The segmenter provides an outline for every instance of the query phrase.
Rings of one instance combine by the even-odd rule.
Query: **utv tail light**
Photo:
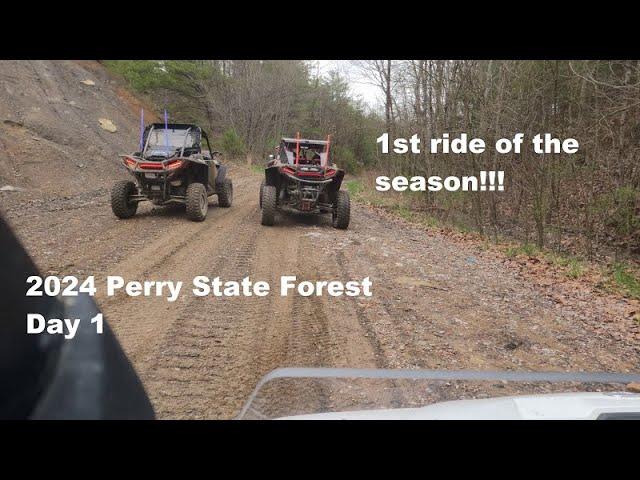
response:
[[[336,174],[336,170],[334,169],[328,169],[327,168],[325,176],[332,176]]]
[[[139,164],[139,168],[143,170],[163,170],[163,167],[162,163],[156,162],[149,162],[147,163],[141,163]]]
[[[180,168],[183,164],[184,162],[181,160],[176,160],[178,159],[174,160],[173,160],[165,164],[165,168],[168,170],[174,170]]]
[[[124,160],[125,165],[134,169],[137,164],[137,162],[133,159],[129,157],[125,157]]]
[[[295,175],[295,170],[289,167],[284,167],[283,170],[283,172],[293,175]]]

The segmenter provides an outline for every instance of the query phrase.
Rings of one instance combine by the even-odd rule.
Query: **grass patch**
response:
[[[585,272],[585,265],[581,260],[575,257],[563,255],[555,253],[546,253],[545,258],[553,265],[558,266],[563,268],[567,277],[574,279],[580,278]]]
[[[364,191],[364,187],[361,181],[357,180],[350,180],[344,183],[350,196],[354,197],[355,198],[359,197],[362,192]]]
[[[476,230],[474,228],[470,226],[465,223],[457,222],[453,223],[453,228],[459,232],[466,234],[472,233]]]
[[[527,243],[521,245],[508,247],[505,251],[506,256],[512,258],[517,256],[522,255],[530,257],[536,257],[540,252],[537,246],[533,244]]]
[[[612,277],[615,283],[620,288],[630,297],[636,299],[640,299],[640,282],[635,274],[631,272],[628,266],[623,263],[617,263],[613,265]]]
[[[388,208],[389,206],[389,202],[387,202],[384,198],[377,196],[370,196],[372,197],[367,197],[366,202],[371,205],[377,207]]]
[[[259,165],[255,164],[251,164],[250,166],[250,170],[254,173],[261,174],[263,174],[265,169],[264,166]]]
[[[394,209],[397,214],[401,217],[406,220],[412,220],[414,214],[413,214],[412,210],[407,207],[403,205],[399,205],[394,208]]]
[[[510,258],[518,256],[537,257],[542,256],[551,264],[562,269],[568,278],[575,279],[582,277],[586,270],[584,263],[579,258],[564,255],[539,249],[536,245],[528,243],[520,245],[508,247],[505,251],[505,255]]]
[[[430,228],[437,228],[440,226],[440,222],[435,217],[429,216],[424,216],[420,218],[420,223]]]
[[[566,275],[570,278],[575,279],[579,278],[583,275],[584,271],[584,267],[582,263],[578,260],[574,258],[569,260],[567,271],[566,270]]]

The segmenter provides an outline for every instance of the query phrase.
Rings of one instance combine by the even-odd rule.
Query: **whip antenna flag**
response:
[[[168,116],[166,108],[164,111],[164,116],[165,130],[164,134],[165,142],[165,147],[169,147],[168,125]]]
[[[141,108],[140,125],[140,151],[142,151],[144,147],[144,110],[145,109]]]

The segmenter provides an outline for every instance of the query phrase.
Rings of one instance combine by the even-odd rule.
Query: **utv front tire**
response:
[[[120,219],[125,219],[133,217],[137,210],[137,202],[130,202],[130,196],[136,193],[136,187],[134,183],[130,181],[118,181],[113,187],[111,191],[111,205],[113,213]]]
[[[347,229],[350,222],[350,199],[348,191],[338,191],[335,210],[333,214],[333,227],[340,229]]]
[[[274,225],[277,202],[277,192],[275,187],[271,186],[265,185],[262,190],[261,200],[262,212],[262,217],[261,224],[266,226],[270,226]]]
[[[186,204],[186,214],[189,219],[193,221],[203,221],[206,217],[208,209],[208,199],[206,187],[200,183],[193,183],[188,186],[186,193],[185,206]]]
[[[220,187],[220,191],[218,193],[218,206],[225,208],[231,207],[232,203],[233,195],[233,187],[231,179],[225,179]]]

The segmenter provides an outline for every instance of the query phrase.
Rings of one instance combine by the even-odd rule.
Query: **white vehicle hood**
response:
[[[328,420],[442,420],[448,419],[471,420],[523,420],[546,419],[596,419],[602,414],[636,413],[640,419],[640,394],[622,392],[608,393],[571,393],[502,397],[483,399],[440,402],[425,407],[336,412],[290,416],[281,419]]]

